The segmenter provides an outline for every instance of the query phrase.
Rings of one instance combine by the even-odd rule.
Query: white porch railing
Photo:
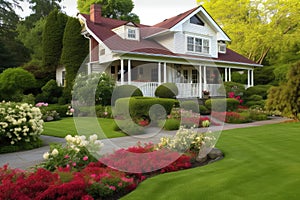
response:
[[[200,97],[203,90],[204,89],[200,88],[200,83],[175,83],[178,88],[179,93],[177,97],[179,98],[183,98]],[[138,82],[132,81],[131,84],[137,87],[142,91],[144,96],[153,97],[155,96],[155,92],[156,88],[160,85],[158,82]],[[219,89],[221,85],[219,84],[207,84],[206,87],[207,90],[210,91],[210,96],[220,96],[223,94],[220,94]],[[121,85],[121,83],[117,81],[117,85]],[[129,82],[124,82],[125,86]]]

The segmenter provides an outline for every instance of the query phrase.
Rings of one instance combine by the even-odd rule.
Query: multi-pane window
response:
[[[192,52],[200,53],[204,53],[208,54],[210,51],[210,46],[209,41],[210,40],[201,38],[193,37],[188,36],[187,39],[187,51]]]
[[[136,37],[136,30],[132,29],[128,29],[128,38],[133,39],[137,38]]]

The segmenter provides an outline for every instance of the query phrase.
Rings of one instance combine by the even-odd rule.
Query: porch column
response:
[[[90,61],[88,64],[88,75],[92,73],[92,69]]]
[[[202,89],[203,91],[202,86],[203,86],[202,83],[202,67],[200,64],[199,68],[198,73],[199,71],[199,98],[202,98]]]
[[[225,80],[223,81],[228,82],[228,75],[227,71],[228,73],[228,68],[225,68]]]
[[[229,68],[229,81],[231,81],[231,68]]]
[[[121,85],[124,85],[124,61],[125,60],[121,59]]]
[[[254,69],[252,69],[251,72],[251,86],[254,86]]]
[[[204,75],[204,90],[207,90],[207,68],[208,67],[204,66],[203,77]]]
[[[164,64],[164,83],[167,83],[167,65],[165,61]]]
[[[131,60],[128,60],[128,83],[130,86],[131,82]]]
[[[247,88],[251,87],[250,86],[250,78],[251,80],[250,74],[250,70],[246,70],[248,71],[248,83]]]
[[[161,84],[161,64],[159,61],[158,66],[158,83]]]

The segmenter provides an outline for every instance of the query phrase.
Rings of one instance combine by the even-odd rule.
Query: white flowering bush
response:
[[[192,151],[197,152],[201,149],[201,147],[204,143],[204,137],[203,133],[199,133],[192,128],[191,129],[187,129],[181,126],[174,137],[163,137],[160,139],[160,143],[158,144],[158,148],[168,148],[168,149],[180,152],[185,152],[188,150]]]
[[[94,135],[89,136],[88,140],[85,136],[77,136],[79,135],[74,136],[68,135],[65,137],[66,143],[65,145],[59,144],[51,144],[49,152],[44,153],[43,157],[45,161],[39,166],[49,170],[53,171],[60,167],[73,168],[77,169],[81,169],[91,162],[97,161],[96,156],[100,151],[104,144],[99,140],[98,141],[98,137],[95,133]]]
[[[42,115],[40,109],[26,103],[22,103],[4,102],[4,101],[0,103],[0,137],[1,141],[8,144],[15,145],[22,143],[29,143],[37,141],[39,137],[43,130],[43,124]]]

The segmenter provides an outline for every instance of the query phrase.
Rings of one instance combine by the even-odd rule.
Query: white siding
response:
[[[64,70],[65,72],[65,67],[58,67],[56,70],[56,81],[59,86],[63,86],[64,85],[63,81],[63,77],[62,76]]]
[[[175,52],[174,38],[174,34],[172,33],[170,34],[165,35],[158,37],[156,37],[155,40],[157,42],[166,48],[173,52]]]

